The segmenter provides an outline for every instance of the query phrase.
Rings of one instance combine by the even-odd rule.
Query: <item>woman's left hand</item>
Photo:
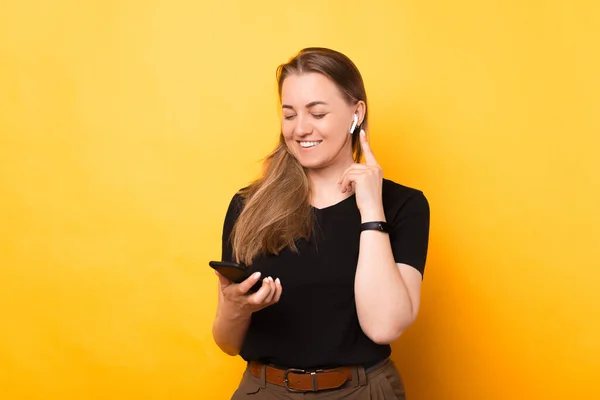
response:
[[[365,164],[355,163],[348,168],[341,176],[338,181],[342,192],[354,190],[356,197],[356,201],[363,221],[384,221],[385,217],[383,209],[382,198],[382,188],[383,172],[376,159],[369,145],[364,130],[360,131],[360,142],[365,158]]]

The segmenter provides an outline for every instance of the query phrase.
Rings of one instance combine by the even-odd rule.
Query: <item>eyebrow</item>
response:
[[[315,107],[313,106],[320,105],[327,105],[329,104],[323,101],[314,101],[309,103],[304,107],[308,108]],[[283,103],[282,108],[293,109],[293,106],[284,104]]]

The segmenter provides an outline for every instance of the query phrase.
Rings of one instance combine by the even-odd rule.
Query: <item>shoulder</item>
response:
[[[245,202],[246,194],[248,190],[248,187],[243,187],[245,188],[241,188],[233,194],[232,199],[231,197],[230,205],[233,205],[237,207],[243,206],[244,202]]]
[[[394,219],[401,215],[417,213],[426,215],[428,217],[430,212],[428,199],[422,190],[404,185],[388,179],[383,178],[382,199],[385,211],[388,218]]]
[[[243,187],[234,193],[230,199],[227,210],[226,215],[226,220],[235,220],[240,214],[244,206],[247,191],[250,187]]]
[[[382,194],[384,203],[388,203],[391,205],[401,206],[407,203],[415,203],[428,204],[428,200],[422,190],[415,188],[403,185],[392,180],[383,178]]]

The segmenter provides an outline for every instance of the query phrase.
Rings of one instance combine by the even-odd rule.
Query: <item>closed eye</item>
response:
[[[323,114],[312,114],[313,118],[317,119],[321,119],[325,117],[327,114],[325,113],[321,113]],[[290,120],[292,119],[297,115],[285,115],[282,117],[286,120]]]

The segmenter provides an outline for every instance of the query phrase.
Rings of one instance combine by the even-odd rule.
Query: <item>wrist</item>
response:
[[[221,317],[227,320],[232,321],[245,321],[250,320],[252,312],[244,307],[233,307],[224,305],[220,311]]]
[[[381,221],[386,222],[385,214],[382,207],[380,208],[376,208],[363,211],[361,211],[361,223],[377,221]]]

